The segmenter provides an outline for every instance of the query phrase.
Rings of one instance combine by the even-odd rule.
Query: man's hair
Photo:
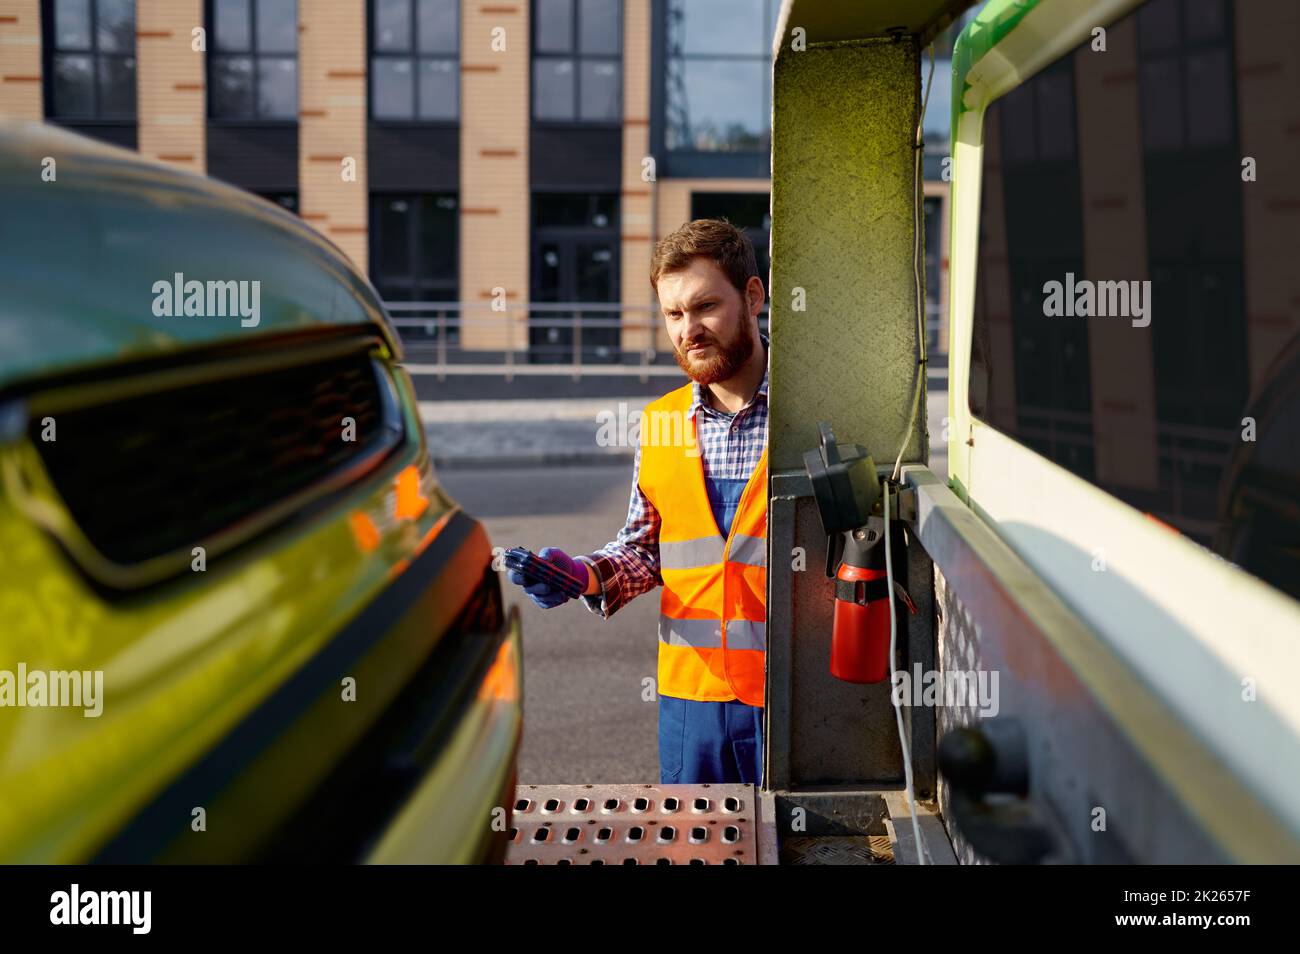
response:
[[[693,219],[656,243],[652,259],[650,278],[652,286],[657,290],[657,282],[662,274],[687,268],[694,258],[703,257],[715,262],[743,297],[749,277],[759,277],[754,248],[748,237],[724,218],[714,219]]]

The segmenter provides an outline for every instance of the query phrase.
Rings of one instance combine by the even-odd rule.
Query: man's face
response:
[[[707,258],[697,257],[684,269],[660,274],[657,291],[677,363],[690,378],[705,385],[729,379],[739,371],[757,344],[757,316],[762,306],[764,295],[761,280],[752,276],[743,297],[716,263]]]

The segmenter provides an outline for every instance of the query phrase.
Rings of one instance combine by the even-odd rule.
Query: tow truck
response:
[[[963,28],[949,77],[936,74],[926,88],[951,84],[948,363],[949,407],[944,421],[927,421],[921,171],[922,71],[932,69],[926,48],[971,2],[947,0],[847,4],[826,0],[784,0],[773,40],[769,550],[764,785],[520,785],[511,814],[507,860],[513,864],[1085,863],[1300,862],[1300,647],[1300,605],[1286,591],[1297,566],[1283,546],[1256,560],[1247,547],[1216,554],[1188,509],[1169,514],[1088,470],[1077,447],[1100,457],[1112,452],[1106,414],[1150,413],[1150,434],[1185,439],[1139,399],[1101,393],[1091,411],[1054,415],[1021,400],[1019,417],[999,410],[1026,388],[1024,370],[991,375],[990,363],[1018,361],[1015,345],[1069,332],[1016,324],[1020,301],[997,296],[1009,270],[1004,223],[994,203],[1011,184],[1026,190],[1029,211],[1064,200],[1040,161],[1079,162],[1078,151],[1108,135],[1111,146],[1131,147],[1111,109],[1140,110],[1136,45],[1178,44],[1181,26],[1137,0],[992,0]],[[996,704],[917,705],[906,693],[896,712],[891,680],[867,685],[838,681],[828,670],[835,582],[779,557],[801,547],[813,569],[827,556],[828,540],[805,459],[822,424],[870,458],[904,545],[895,576],[905,580],[918,610],[899,619],[893,669],[907,675],[997,673]],[[1274,31],[1266,4],[1221,4],[1223,42],[1247,62]],[[1193,467],[1154,438],[1112,465],[1131,483],[1144,466]],[[1011,156],[996,123],[1010,123],[1013,107],[1053,131]],[[928,431],[938,425],[948,433],[949,475],[943,480],[928,467]],[[1159,279],[1144,322],[1105,320],[1125,334],[1147,335],[1163,321]],[[1113,380],[1092,374],[1096,390],[1129,388],[1150,372],[1136,366]],[[1079,358],[1076,338],[1037,358],[1049,377],[1054,362]],[[1097,193],[1083,214],[1132,207],[1128,197]],[[1290,388],[1264,365],[1255,374],[1262,396]],[[1089,323],[1082,346],[1109,361],[1104,334]],[[1240,84],[1233,91],[1243,112],[1268,94]],[[1280,467],[1259,506],[1298,476]],[[1295,528],[1295,509],[1277,505],[1269,525]],[[1079,109],[1079,126],[1048,126],[1065,109]],[[1266,110],[1255,116],[1260,137],[1277,123]],[[1193,102],[1187,108],[1194,124],[1214,104]],[[1140,279],[1090,266],[1091,278]],[[1089,266],[1106,257],[1105,245],[1086,249]],[[1194,183],[1179,201],[1200,201]]]

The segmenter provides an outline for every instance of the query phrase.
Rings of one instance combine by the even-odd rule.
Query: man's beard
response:
[[[732,342],[723,343],[708,333],[683,344],[687,347],[703,344],[714,346],[714,354],[706,358],[694,357],[688,358],[674,347],[674,356],[679,366],[688,377],[702,385],[708,385],[731,378],[742,368],[753,352],[756,342],[748,323],[742,321]]]

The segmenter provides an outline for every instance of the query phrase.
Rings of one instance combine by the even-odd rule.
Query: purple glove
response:
[[[563,593],[545,583],[539,582],[525,586],[525,577],[517,570],[509,570],[507,575],[511,582],[521,586],[535,604],[544,609],[549,609],[567,602],[569,598]],[[545,547],[536,555],[579,580],[585,589],[589,581],[589,570],[586,564],[570,557],[562,550],[552,547]]]

